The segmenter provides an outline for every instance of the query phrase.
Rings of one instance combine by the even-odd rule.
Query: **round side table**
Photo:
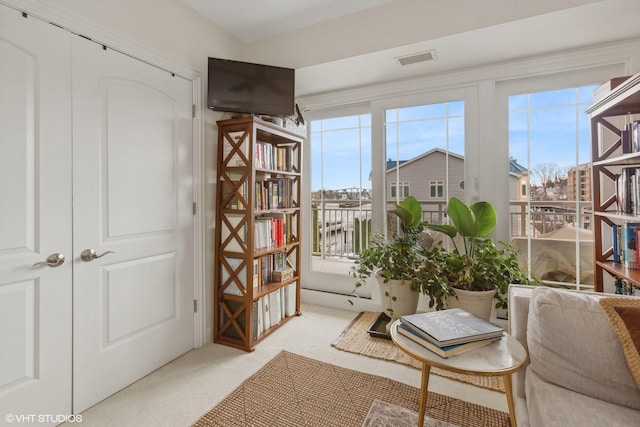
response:
[[[418,423],[419,427],[423,425],[425,413],[429,379],[431,367],[434,367],[463,374],[483,376],[494,376],[499,375],[503,376],[511,426],[516,427],[515,411],[512,391],[511,374],[522,368],[527,358],[527,351],[518,341],[507,333],[499,340],[487,345],[447,358],[441,357],[403,335],[398,333],[397,328],[400,321],[396,320],[390,328],[390,334],[393,341],[401,350],[422,363],[422,371]]]

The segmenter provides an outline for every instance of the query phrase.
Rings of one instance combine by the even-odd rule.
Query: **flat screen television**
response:
[[[294,112],[295,96],[294,98],[295,73],[294,69],[208,57],[208,108],[220,111],[275,116],[291,116]]]

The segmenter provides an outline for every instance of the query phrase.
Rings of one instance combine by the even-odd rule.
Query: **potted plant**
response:
[[[416,280],[428,283],[433,282],[443,286],[448,285],[456,297],[448,299],[447,304],[448,308],[460,306],[460,298],[486,299],[483,308],[478,308],[462,304],[462,308],[488,319],[490,314],[493,299],[496,299],[495,308],[506,309],[508,287],[510,283],[532,284],[538,282],[521,269],[516,252],[511,246],[503,242],[495,243],[488,237],[495,227],[497,222],[496,211],[489,202],[478,202],[468,206],[455,197],[450,199],[447,210],[451,223],[446,225],[424,223],[424,227],[447,234],[453,243],[453,251],[446,250],[441,242],[434,248],[423,250],[424,266],[418,270]],[[461,235],[463,245],[462,251],[456,244],[456,235]]]
[[[358,289],[366,284],[367,279],[374,275],[380,286],[380,294],[385,312],[393,319],[405,314],[416,313],[420,292],[430,297],[429,306],[438,309],[444,309],[447,294],[452,294],[448,286],[437,283],[425,284],[415,273],[423,266],[425,261],[423,249],[419,242],[425,224],[422,220],[422,211],[420,203],[411,195],[395,206],[394,213],[398,218],[400,226],[400,233],[394,233],[392,238],[388,240],[381,234],[374,235],[368,247],[362,251],[350,271],[350,275],[355,279],[355,286],[351,295],[355,296]]]

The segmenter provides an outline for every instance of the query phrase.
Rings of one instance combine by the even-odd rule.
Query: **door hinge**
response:
[[[192,210],[193,212],[194,217],[196,214],[196,202],[193,202]]]
[[[194,299],[193,302],[193,309],[194,313],[197,313],[197,300]]]
[[[196,105],[194,104],[192,104],[192,118],[195,118],[196,116]]]

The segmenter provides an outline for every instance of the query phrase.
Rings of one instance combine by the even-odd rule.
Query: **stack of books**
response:
[[[398,332],[440,356],[446,358],[492,343],[503,336],[504,328],[485,320],[461,309],[456,308],[446,310],[423,313],[419,313],[401,316],[398,326]]]

